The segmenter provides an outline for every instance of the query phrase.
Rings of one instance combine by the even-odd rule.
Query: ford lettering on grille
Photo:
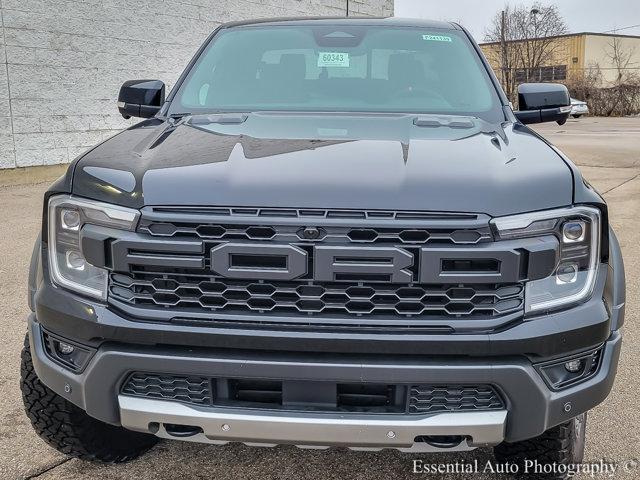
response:
[[[313,251],[313,272],[309,272],[308,251],[293,245],[267,245],[236,243],[226,243],[213,248],[210,255],[212,271],[226,278],[272,280],[291,280],[307,276],[319,281],[372,281],[396,283],[410,283],[415,281],[411,268],[415,265],[419,266],[418,283],[440,282],[444,280],[454,281],[462,273],[473,278],[475,282],[485,283],[518,281],[517,276],[522,253],[515,251],[484,251],[472,250],[444,251],[431,248],[418,250],[419,260],[415,262],[413,253],[401,247],[378,247],[314,246]]]
[[[457,328],[468,328],[463,319],[472,319],[482,329],[482,318],[508,321],[523,308],[523,282],[548,273],[542,266],[554,267],[558,248],[556,237],[495,242],[488,225],[488,217],[472,214],[438,214],[418,212],[371,212],[349,211],[156,207],[144,209],[137,232],[114,231],[96,226],[85,226],[82,233],[82,250],[91,263],[111,269],[109,296],[110,303],[130,310],[137,318],[184,321],[191,318],[246,326],[252,323],[286,325],[290,328],[351,329],[364,328],[389,332],[394,328],[452,328],[443,319],[455,319]]]
[[[413,266],[413,255],[402,248],[386,247],[380,248],[368,247],[316,246],[313,253],[314,261],[313,279],[320,281],[353,280],[383,280],[394,283],[411,283],[413,274],[407,268]],[[229,243],[213,248],[211,252],[211,264],[213,272],[228,278],[247,278],[277,280],[292,280],[307,275],[308,254],[305,250],[291,245],[258,245]]]

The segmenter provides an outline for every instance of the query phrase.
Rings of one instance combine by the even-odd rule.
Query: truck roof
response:
[[[316,25],[320,24],[333,25],[367,25],[403,27],[413,27],[448,30],[461,30],[460,26],[451,22],[411,18],[387,17],[277,17],[275,18],[245,20],[225,23],[221,27],[228,28],[241,26],[262,25]]]

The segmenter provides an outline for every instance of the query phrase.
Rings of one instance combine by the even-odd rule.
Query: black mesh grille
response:
[[[410,387],[409,402],[409,413],[430,413],[446,411],[461,411],[484,410],[503,409],[504,405],[500,397],[491,385],[477,385],[473,386],[463,385],[416,385]]]
[[[116,274],[111,276],[110,294],[113,298],[132,305],[161,308],[176,308],[185,311],[280,313],[288,314],[369,316],[376,315],[411,317],[488,317],[506,314],[521,310],[523,302],[523,289],[520,284],[502,285],[456,285],[414,286],[386,284],[312,282],[308,281],[241,281],[212,276],[139,271],[130,275]]]
[[[327,239],[334,241],[348,243],[379,243],[412,244],[442,243],[466,245],[490,241],[492,237],[488,227],[463,229],[451,228],[428,228],[346,227],[318,227],[310,237],[310,232],[301,226],[289,225],[266,226],[247,224],[240,225],[230,224],[198,224],[179,222],[149,222],[143,220],[139,228],[140,232],[159,237],[194,237],[206,240],[266,240],[283,243],[304,240],[321,241]]]
[[[277,328],[278,323],[294,329],[309,328],[352,330],[359,328],[376,330],[413,328],[441,332],[475,328],[484,329],[494,328],[497,323],[512,321],[523,309],[523,288],[516,271],[503,278],[500,258],[458,256],[457,252],[464,252],[494,241],[487,217],[482,215],[400,211],[376,211],[305,209],[174,207],[146,207],[137,230],[139,237],[118,242],[119,248],[112,256],[114,273],[110,277],[109,300],[135,318],[159,321],[188,322],[223,321],[232,326],[258,324],[265,328]],[[347,248],[341,267],[353,263],[355,267],[341,271],[328,269],[331,256],[317,256],[323,246],[332,249]],[[288,271],[290,258],[298,259],[299,276],[276,275]],[[476,325],[453,324],[449,319],[472,320]],[[405,268],[384,268],[407,260],[412,260]],[[424,261],[431,248],[442,256]],[[246,275],[229,274],[231,263],[236,270],[247,270]],[[230,252],[227,258],[222,252],[225,247]],[[363,267],[369,261],[371,272]],[[298,253],[289,258],[292,248]]]
[[[144,397],[178,401],[187,403],[198,404],[211,404],[213,400],[210,379],[204,377],[186,376],[180,376],[144,373],[133,373],[125,383],[122,389],[122,393],[132,396]]]

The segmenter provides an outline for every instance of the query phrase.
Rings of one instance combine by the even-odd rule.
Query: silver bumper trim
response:
[[[459,436],[466,437],[457,450],[497,444],[503,441],[507,414],[507,410],[431,414],[427,416],[407,415],[371,415],[315,414],[271,412],[249,413],[223,408],[197,407],[175,402],[119,395],[118,399],[122,426],[128,429],[155,434],[164,438],[210,443],[242,442],[252,444],[292,444],[302,446],[344,446],[354,448],[393,448],[424,451],[428,444],[413,441],[417,436]],[[191,436],[173,435],[166,430],[165,424],[199,427],[202,431]]]

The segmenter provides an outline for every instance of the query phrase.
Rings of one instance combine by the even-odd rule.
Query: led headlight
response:
[[[106,298],[108,272],[104,269],[95,267],[86,261],[81,249],[80,238],[83,225],[92,224],[127,230],[134,230],[140,212],[119,206],[77,198],[65,195],[50,197],[48,208],[48,240],[50,273],[52,281],[56,284],[74,291],[102,299]]]
[[[599,209],[580,206],[576,207],[495,218],[492,222],[500,239],[511,239],[547,235],[554,235],[558,238],[560,247],[556,267],[553,274],[546,278],[527,282],[525,292],[525,312],[544,311],[579,303],[588,299],[594,288],[599,257],[601,225]]]

